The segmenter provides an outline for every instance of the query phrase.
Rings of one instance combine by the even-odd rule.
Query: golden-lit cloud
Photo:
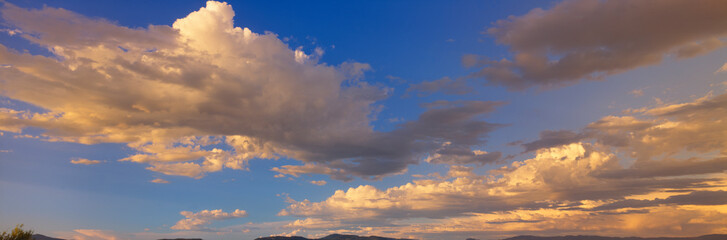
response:
[[[157,178],[152,180],[149,182],[163,184],[170,183],[169,181],[159,178]]]
[[[484,175],[475,174],[472,167],[453,165],[445,176],[431,175],[436,178],[416,180],[404,185],[383,189],[365,185],[337,191],[325,200],[317,202],[291,200],[289,206],[281,211],[279,215],[301,217],[285,227],[309,231],[310,234],[326,232],[362,232],[366,234],[387,233],[402,237],[430,239],[479,236],[504,237],[520,234],[597,234],[619,236],[655,236],[659,235],[684,236],[727,232],[724,226],[727,215],[727,147],[724,143],[727,133],[722,119],[727,118],[727,95],[714,96],[710,95],[688,102],[626,111],[627,116],[608,116],[587,126],[582,132],[548,131],[541,134],[539,140],[522,144],[526,150],[535,152],[535,157],[493,170]],[[367,230],[360,226],[374,227]]]
[[[585,144],[572,144],[566,146],[540,150],[535,158],[515,163],[510,167],[503,169],[504,173],[499,179],[492,176],[479,176],[470,172],[472,168],[453,167],[449,174],[451,178],[446,180],[434,179],[416,180],[408,184],[383,190],[368,185],[364,185],[346,190],[338,190],[329,198],[321,202],[310,202],[306,200],[293,203],[279,214],[284,215],[303,216],[330,219],[361,220],[384,218],[437,217],[456,216],[475,211],[484,211],[513,210],[521,208],[538,208],[554,204],[545,200],[562,201],[578,201],[588,199],[587,195],[597,196],[606,194],[610,195],[613,190],[610,185],[618,184],[617,180],[611,183],[590,176],[594,171],[616,167],[616,158],[612,155],[592,150],[592,146]],[[591,188],[588,194],[577,195],[578,191]],[[646,185],[640,192],[650,192]],[[565,176],[560,174],[569,173]]]
[[[171,229],[180,230],[208,231],[212,230],[206,227],[213,221],[217,221],[238,218],[247,217],[247,212],[243,210],[236,209],[235,211],[229,212],[225,212],[220,209],[215,210],[204,210],[197,212],[183,211],[179,213],[186,218],[177,222]]]
[[[347,62],[334,66],[317,62],[324,50],[316,49],[307,54],[302,48],[292,49],[272,33],[259,34],[233,24],[234,11],[229,4],[209,0],[205,6],[167,26],[152,25],[145,28],[129,28],[104,20],[88,18],[66,10],[47,7],[35,10],[24,9],[8,3],[3,3],[2,17],[15,34],[48,49],[50,56],[27,54],[0,44],[0,84],[2,96],[42,108],[41,112],[6,108],[0,108],[0,130],[20,135],[29,127],[46,130],[40,135],[28,135],[42,140],[74,142],[83,144],[124,143],[136,152],[120,160],[148,165],[147,169],[164,174],[200,178],[223,169],[246,170],[249,159],[277,159],[282,157],[302,161],[303,165],[282,166],[274,170],[291,175],[302,173],[333,174],[336,179],[349,180],[358,177],[373,179],[404,172],[409,164],[414,164],[431,154],[458,156],[460,163],[488,163],[497,160],[499,153],[483,156],[462,150],[483,145],[485,135],[500,125],[483,122],[481,117],[503,103],[478,101],[437,102],[426,106],[427,110],[416,120],[399,124],[395,130],[388,132],[374,131],[371,122],[378,108],[375,103],[388,96],[391,89],[370,85],[360,80],[371,67],[365,63]],[[316,166],[317,170],[297,166]]]
[[[99,160],[92,160],[81,158],[76,158],[69,161],[73,164],[77,164],[90,165],[98,164],[102,162]]]
[[[726,63],[720,67],[717,71],[714,72],[717,73],[727,72],[727,63]]]
[[[390,131],[377,131],[372,124],[381,108],[378,103],[392,94],[392,89],[363,82],[370,65],[351,61],[335,65],[319,62],[325,50],[291,46],[271,32],[259,33],[234,24],[235,13],[229,4],[210,0],[205,6],[167,25],[129,28],[107,20],[90,18],[58,8],[24,9],[6,2],[0,10],[6,34],[23,38],[49,51],[41,55],[0,44],[0,97],[31,105],[34,110],[6,107],[0,108],[0,135],[54,142],[71,142],[83,144],[121,143],[133,151],[115,160],[142,165],[151,172],[197,179],[226,169],[247,170],[251,159],[293,159],[299,163],[270,167],[279,179],[320,173],[341,182],[362,179],[377,180],[389,175],[405,174],[411,164],[446,164],[449,171],[411,175],[417,179],[385,187],[363,185],[337,190],[323,199],[286,199],[287,206],[277,214],[291,221],[248,224],[220,229],[210,228],[212,222],[247,217],[246,210],[181,211],[182,218],[170,229],[213,234],[229,230],[240,234],[265,228],[285,231],[283,235],[306,234],[319,237],[331,233],[396,236],[405,238],[436,239],[506,237],[519,234],[596,234],[620,236],[693,235],[727,232],[727,110],[727,94],[709,94],[688,102],[635,109],[604,117],[577,130],[545,130],[534,141],[518,142],[524,150],[517,156],[486,148],[488,134],[504,125],[483,120],[505,102],[470,100],[444,100],[421,104],[421,115],[410,121],[392,118]],[[464,65],[478,69],[472,75],[410,84],[407,93],[430,94],[439,91],[449,94],[468,94],[472,78],[514,89],[562,86],[656,64],[669,57],[689,58],[722,49],[727,32],[727,5],[723,0],[646,2],[566,0],[546,10],[537,9],[496,22],[486,33],[511,50],[512,58],[495,61],[471,54],[461,58]],[[74,239],[113,239],[152,238],[140,233],[122,235],[106,230],[78,229],[67,237]],[[483,174],[481,166],[502,163],[515,158],[519,159]],[[303,186],[314,188],[328,184],[326,180],[308,180]],[[75,158],[70,163],[90,165],[104,161]],[[629,92],[636,97],[644,96],[644,87]],[[164,178],[154,178],[150,183],[167,184]],[[714,73],[727,72],[727,64]]]
[[[310,181],[310,183],[315,185],[322,186],[327,184],[328,183],[324,180],[312,180],[314,181]]]
[[[105,230],[89,229],[78,229],[74,230],[75,234],[71,237],[75,240],[115,240],[119,239],[114,232]]]

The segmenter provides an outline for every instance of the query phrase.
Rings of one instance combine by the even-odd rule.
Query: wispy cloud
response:
[[[75,158],[77,159],[73,159],[70,161],[72,164],[76,164],[91,165],[98,164],[102,162],[103,161],[97,160],[92,160],[81,158]]]
[[[170,183],[169,181],[159,178],[157,178],[150,181],[150,182],[154,183],[165,184]]]
[[[468,86],[465,78],[452,79],[448,77],[443,78],[431,81],[426,81],[414,84],[410,84],[409,88],[406,90],[407,94],[411,92],[416,92],[418,96],[425,96],[433,93],[440,92],[445,94],[460,95],[472,93],[472,88]]]
[[[220,209],[215,210],[204,210],[197,212],[183,211],[179,213],[186,218],[177,222],[171,229],[180,230],[210,231],[214,230],[207,227],[212,221],[217,221],[238,218],[247,217],[246,211],[237,209],[231,212],[224,212]]]
[[[727,63],[726,63],[716,71],[714,72],[717,73],[727,72]]]
[[[327,184],[328,183],[324,180],[313,180],[315,181],[310,181],[310,183],[315,185],[322,186]]]

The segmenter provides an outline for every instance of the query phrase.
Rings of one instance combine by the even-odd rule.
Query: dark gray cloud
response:
[[[427,158],[427,161],[431,163],[456,164],[472,164],[483,165],[487,164],[498,163],[503,160],[503,154],[500,152],[494,152],[474,151],[469,147],[452,147],[446,146],[436,151]]]
[[[607,204],[591,209],[595,211],[609,210],[613,210],[625,208],[643,208],[657,206],[663,204],[692,205],[723,205],[727,204],[727,191],[695,191],[688,194],[671,196],[665,199],[643,200],[630,199],[622,200],[612,203]]]
[[[718,173],[727,171],[727,158],[716,158],[714,159],[701,161],[696,159],[684,160],[679,160],[645,161],[639,162],[631,167],[626,169],[608,170],[598,173],[597,176],[603,178],[650,178],[655,177],[678,176],[695,175],[699,174]]]
[[[511,89],[524,89],[532,86],[551,87],[572,84],[581,79],[597,80],[605,76],[626,71],[639,67],[657,64],[665,57],[674,54],[680,58],[693,57],[726,46],[722,40],[727,34],[727,15],[723,14],[727,6],[727,2],[718,0],[681,1],[677,0],[651,1],[624,1],[566,0],[549,9],[534,9],[522,16],[513,16],[496,22],[486,33],[495,38],[498,43],[508,46],[513,55],[512,59],[496,61],[479,60],[471,56],[464,58],[463,63],[470,66],[480,65],[484,66],[470,77],[485,79],[488,84],[505,86]]]
[[[438,156],[434,163],[465,164],[473,163],[480,164],[493,163],[501,158],[501,153],[481,153],[472,148],[481,147],[486,143],[487,134],[499,127],[505,126],[480,120],[487,114],[493,111],[504,102],[478,101],[438,101],[425,105],[428,109],[415,120],[399,124],[397,128],[390,132],[378,132],[365,141],[355,144],[345,141],[318,147],[304,158],[332,168],[342,169],[354,175],[369,178],[403,171],[408,164],[412,164],[427,156]],[[275,170],[284,174],[302,174],[306,172],[285,170],[289,169],[304,169],[296,166],[284,166]],[[330,171],[319,168],[310,168],[312,174]],[[348,180],[350,177],[339,177],[339,179]]]
[[[588,137],[588,133],[580,133],[567,130],[561,130],[557,131],[545,130],[540,133],[539,139],[531,142],[523,143],[521,145],[524,149],[525,152],[528,152],[543,148],[547,148],[564,145],[580,141]]]

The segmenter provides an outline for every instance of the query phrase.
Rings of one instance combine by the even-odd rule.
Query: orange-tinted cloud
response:
[[[1,10],[5,23],[18,29],[16,34],[49,50],[53,56],[24,54],[0,44],[0,85],[3,96],[48,110],[42,113],[0,108],[0,130],[21,134],[23,129],[30,127],[44,129],[42,140],[92,144],[108,142],[126,144],[136,152],[120,160],[149,165],[146,169],[164,174],[200,178],[226,168],[245,171],[249,159],[275,159],[283,157],[299,160],[304,164],[332,170],[307,173],[333,173],[337,179],[349,180],[354,177],[375,178],[400,173],[430,154],[461,155],[461,159],[483,163],[494,161],[497,154],[485,158],[471,153],[463,155],[459,150],[482,145],[485,135],[500,125],[485,122],[480,119],[502,103],[477,101],[436,103],[416,120],[404,123],[392,132],[374,132],[371,121],[376,109],[375,102],[388,96],[388,89],[372,86],[359,80],[370,65],[349,61],[334,67],[318,61],[323,51],[318,49],[309,54],[300,49],[292,49],[272,33],[259,34],[233,24],[234,11],[229,4],[209,0],[207,5],[168,26],[150,26],[146,28],[127,28],[105,20],[91,19],[66,10],[47,7],[29,11],[6,2]]]
[[[722,119],[727,118],[726,95],[712,96],[711,94],[690,102],[626,111],[627,116],[608,116],[589,125],[581,131],[549,131],[540,135],[541,139],[522,145],[526,150],[535,152],[535,157],[514,163],[483,175],[474,173],[473,168],[453,165],[446,176],[412,181],[404,185],[383,189],[368,185],[337,191],[325,200],[317,202],[306,200],[294,201],[278,214],[302,218],[287,227],[298,229],[307,229],[312,232],[354,232],[361,231],[366,234],[389,233],[402,237],[413,237],[431,239],[479,236],[491,238],[523,234],[553,235],[558,234],[585,234],[654,236],[658,235],[679,236],[727,232],[723,226],[727,212],[727,187],[726,129]],[[375,227],[365,230],[359,226]]]
[[[183,211],[179,213],[186,218],[177,222],[171,229],[180,230],[193,230],[197,231],[212,230],[206,227],[211,221],[215,221],[238,218],[246,217],[247,215],[246,211],[237,209],[232,212],[224,212],[220,209],[215,210],[204,210],[197,212]]]
[[[73,164],[77,164],[90,165],[102,163],[101,162],[100,160],[92,160],[81,158],[75,158],[77,159],[72,159],[70,162]]]

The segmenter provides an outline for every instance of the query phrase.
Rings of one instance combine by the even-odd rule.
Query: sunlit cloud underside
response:
[[[168,25],[129,28],[108,20],[88,17],[60,8],[27,9],[5,2],[2,8],[3,32],[48,50],[47,54],[26,52],[0,42],[0,93],[7,103],[0,105],[0,132],[4,138],[96,146],[105,143],[124,144],[128,156],[114,159],[89,159],[80,154],[64,163],[91,168],[122,162],[151,171],[156,177],[142,180],[160,187],[178,184],[167,178],[178,176],[200,180],[228,169],[241,176],[250,175],[250,161],[295,161],[267,169],[276,178],[290,178],[290,184],[301,182],[308,187],[333,187],[323,196],[258,196],[285,204],[274,216],[240,225],[223,223],[253,217],[252,206],[181,209],[166,214],[179,219],[165,224],[162,230],[130,231],[78,227],[57,232],[60,237],[76,239],[141,239],[213,234],[250,238],[266,235],[297,235],[317,237],[338,233],[424,239],[504,238],[519,235],[694,236],[727,232],[727,85],[685,78],[710,90],[688,99],[620,109],[619,113],[594,116],[598,120],[568,129],[550,129],[529,133],[532,138],[508,144],[521,152],[510,153],[490,145],[493,132],[519,126],[490,119],[510,102],[479,98],[471,86],[494,88],[506,94],[534,94],[596,81],[607,83],[610,77],[639,68],[657,66],[664,61],[697,58],[723,49],[727,35],[727,1],[566,1],[495,22],[482,33],[508,49],[510,56],[497,60],[482,54],[466,54],[460,60],[470,73],[410,84],[401,97],[393,88],[365,79],[377,66],[350,60],[333,65],[321,61],[326,50],[294,48],[273,32],[256,33],[235,23],[232,5],[209,0],[205,6]],[[385,101],[416,98],[420,112],[386,130],[376,127]],[[431,166],[431,172],[409,173],[411,167]],[[394,184],[375,185],[386,178],[398,178]],[[725,65],[711,74],[724,78]],[[0,146],[0,157],[13,151]],[[302,177],[325,176],[329,181]],[[632,95],[645,95],[638,88]]]

